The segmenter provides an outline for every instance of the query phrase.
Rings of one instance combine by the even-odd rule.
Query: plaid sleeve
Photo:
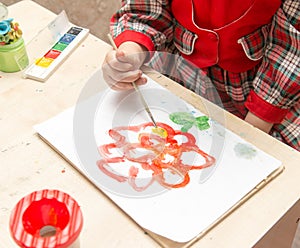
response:
[[[277,12],[274,17],[271,25],[267,47],[264,56],[262,64],[253,83],[254,89],[248,96],[245,106],[254,114],[268,122],[277,123],[281,122],[288,112],[290,108],[294,106],[300,99],[300,26],[300,0],[287,0],[282,3],[281,7]]]
[[[110,30],[116,42],[117,46],[126,41],[135,41],[145,46],[149,51],[157,50],[161,50],[165,47],[166,43],[171,41],[172,39],[173,28],[172,17],[170,10],[169,0],[122,0],[122,7],[111,17]]]

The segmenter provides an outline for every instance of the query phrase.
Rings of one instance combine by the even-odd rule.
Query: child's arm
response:
[[[271,123],[281,123],[288,113],[290,109],[294,107],[299,102],[300,98],[300,32],[299,28],[300,22],[300,4],[299,0],[285,0],[280,8],[274,16],[269,36],[269,41],[262,64],[254,81],[254,90],[250,94],[246,102],[246,106],[250,112],[264,121]]]
[[[171,12],[169,0],[152,0],[132,1],[122,0],[122,8],[117,11],[112,17],[111,20],[110,31],[118,48],[124,41],[133,41],[145,47],[149,51],[155,51],[164,49],[164,48],[168,42],[172,42],[173,36],[173,18]]]
[[[246,116],[245,119],[245,121],[251,124],[255,127],[267,133],[269,133],[273,125],[273,123],[270,123],[265,121],[253,114],[249,111]]]
[[[137,84],[142,84],[146,83],[146,79],[141,77],[142,72],[141,72],[140,68],[149,54],[148,52],[151,51],[163,49],[166,43],[172,41],[172,25],[173,27],[172,17],[168,0],[154,0],[130,1],[122,0],[122,7],[115,13],[111,19],[110,31],[114,38],[114,42],[118,48],[116,51],[112,51],[107,54],[102,67],[104,79],[112,89],[121,90],[131,89],[133,87],[131,83],[133,80]]]

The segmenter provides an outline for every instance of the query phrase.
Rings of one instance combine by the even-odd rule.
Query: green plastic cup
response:
[[[28,56],[26,51],[25,44],[23,38],[21,38],[17,40],[17,41],[7,45],[0,45],[0,71],[7,72],[16,72],[22,70],[28,66],[29,62]]]

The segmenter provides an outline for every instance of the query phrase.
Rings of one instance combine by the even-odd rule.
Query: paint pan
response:
[[[38,248],[57,248],[55,247],[64,248],[79,248],[79,237],[83,224],[83,217],[79,206],[75,200],[69,195],[61,191],[45,189],[40,191],[36,191],[26,196],[19,201],[12,211],[10,218],[10,231],[14,240],[20,247],[25,248],[33,247]]]

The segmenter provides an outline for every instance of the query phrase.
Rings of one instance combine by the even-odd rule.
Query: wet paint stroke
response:
[[[178,188],[186,186],[190,181],[189,171],[194,170],[198,170],[209,167],[215,163],[215,158],[204,152],[197,146],[195,137],[191,134],[180,130],[175,130],[167,124],[157,122],[159,130],[155,130],[155,128],[151,122],[135,126],[118,127],[110,129],[108,133],[114,142],[99,146],[98,150],[103,159],[97,161],[97,166],[103,173],[119,182],[128,182],[131,187],[137,191],[143,191],[149,187],[155,181],[166,188]],[[185,163],[183,157],[187,153],[194,153],[195,156],[201,156],[203,159],[197,164],[191,164]],[[144,170],[150,173],[150,177],[145,185],[138,185],[137,180],[139,178],[140,170]],[[112,168],[112,165],[123,166],[129,166],[128,175],[121,174]],[[128,141],[126,136],[129,132],[133,132],[137,137],[136,142]],[[176,180],[169,182],[170,175],[176,177]],[[119,156],[113,155],[118,154]]]
[[[208,124],[209,118],[206,116],[204,116],[194,117],[192,113],[182,112],[176,112],[169,115],[169,118],[175,123],[182,126],[181,129],[182,132],[186,132],[191,128],[194,126],[200,130],[205,130],[209,128],[210,128],[209,122]]]

